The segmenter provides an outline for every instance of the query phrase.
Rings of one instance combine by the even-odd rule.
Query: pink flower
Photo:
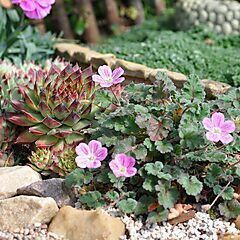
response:
[[[213,114],[211,118],[204,118],[202,122],[205,129],[209,131],[206,134],[207,139],[213,142],[217,142],[220,141],[224,144],[227,144],[233,141],[233,137],[229,134],[235,131],[235,125],[233,121],[229,120],[225,121],[224,119],[224,115],[221,113],[217,113],[217,112]]]
[[[95,140],[91,140],[88,145],[84,143],[80,143],[76,148],[76,152],[78,156],[77,156],[75,160],[78,167],[81,168],[97,168],[101,166],[101,161],[105,159],[106,158],[108,153],[107,148],[103,147],[102,146],[101,142]]]
[[[33,19],[42,19],[48,15],[50,13],[52,6],[55,2],[55,0],[12,0],[12,3],[20,6],[24,12],[24,13],[28,18]]]
[[[99,83],[101,87],[109,87],[116,84],[123,82],[125,79],[126,78],[120,76],[123,75],[124,71],[121,67],[117,68],[112,72],[111,68],[106,65],[105,65],[98,67],[98,71],[99,75],[98,74],[94,74],[92,77],[93,81]]]
[[[133,157],[129,157],[123,153],[121,154],[117,154],[115,158],[109,164],[110,167],[116,177],[130,177],[134,176],[137,172],[137,169],[135,168],[134,167],[136,161],[135,160]]]

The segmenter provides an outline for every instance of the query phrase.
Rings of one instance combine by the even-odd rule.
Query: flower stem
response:
[[[118,104],[118,106],[121,106],[121,104],[119,100],[113,90],[111,86],[110,89],[112,93],[114,96],[114,97],[116,100]]]

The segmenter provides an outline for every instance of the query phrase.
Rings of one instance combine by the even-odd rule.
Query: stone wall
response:
[[[170,71],[166,69],[161,68],[157,69],[150,68],[143,65],[119,59],[115,55],[111,54],[102,54],[85,47],[76,44],[68,43],[60,43],[55,45],[55,48],[58,55],[70,60],[70,61],[79,63],[80,66],[87,66],[91,64],[95,70],[100,66],[105,64],[113,68],[120,67],[124,69],[125,73],[124,75],[127,81],[128,82],[132,81],[137,82],[141,82],[150,83],[154,81],[156,74],[160,71],[166,73],[178,88],[181,88],[186,81],[187,81],[187,77],[183,74],[175,72]],[[224,93],[230,88],[230,85],[206,79],[201,81],[209,97]]]

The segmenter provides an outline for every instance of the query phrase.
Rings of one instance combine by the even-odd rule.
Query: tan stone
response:
[[[119,59],[116,59],[116,62],[114,67],[121,67],[123,68],[125,72],[124,74],[127,76],[138,78],[142,78],[145,79],[147,78],[149,72],[149,68],[141,64],[139,64],[123,60]]]
[[[100,66],[104,65],[108,65],[109,67],[113,67],[111,66],[115,65],[116,61],[116,56],[112,54],[102,54],[100,55],[93,55],[91,58],[90,62],[93,66],[93,67],[97,69]]]
[[[223,236],[221,236],[220,235],[219,240],[240,240],[240,236],[238,233],[237,235],[233,234],[227,234]]]
[[[125,227],[123,223],[120,219],[109,216],[100,210],[92,211],[82,210],[78,210],[68,206],[64,206],[66,207],[61,208],[57,215],[53,219],[49,227],[49,231],[54,233],[60,235],[69,240],[119,240],[120,236],[125,234]]]
[[[33,196],[18,196],[8,199],[0,200],[0,230],[13,230],[17,228],[21,228],[25,227],[30,226],[35,223],[49,223],[56,214],[58,212],[58,208],[56,202],[51,198],[45,198]]]
[[[13,196],[16,194],[18,188],[20,188],[29,185],[34,182],[41,180],[41,178],[40,174],[34,171],[31,167],[27,166],[16,166],[14,167],[4,167],[0,168],[0,200],[3,199]]]
[[[202,79],[204,80],[201,80],[201,82],[203,85],[205,89],[207,96],[211,97],[216,96],[220,94],[224,94],[228,90],[232,87],[231,86],[225,83],[223,83],[211,80],[206,79]]]
[[[150,71],[149,72],[147,79],[149,79],[152,83],[155,80],[156,76],[159,71],[164,73],[172,80],[174,84],[177,88],[181,88],[186,81],[187,81],[187,77],[183,74],[175,72],[170,71],[166,69],[153,69],[149,68]]]
[[[12,4],[10,0],[0,0],[0,5],[1,5],[5,8],[11,8],[12,6]]]
[[[240,230],[240,215],[236,218],[235,223],[236,227]]]

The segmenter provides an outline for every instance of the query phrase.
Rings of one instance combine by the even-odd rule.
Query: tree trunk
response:
[[[84,19],[86,24],[84,34],[84,40],[88,43],[95,43],[99,42],[100,38],[100,35],[96,19],[93,9],[91,0],[76,0],[76,2],[79,8],[79,14],[83,16]]]
[[[54,17],[56,17],[56,20],[58,24],[59,30],[62,30],[63,32],[63,36],[66,38],[70,39],[74,39],[74,34],[71,28],[71,27],[67,14],[65,10],[65,8],[63,0],[56,0],[56,3],[54,4],[53,11]]]
[[[154,0],[155,7],[156,13],[157,15],[161,15],[164,11],[166,7],[165,1],[163,0]]]
[[[141,0],[132,0],[132,3],[133,5],[136,9],[138,13],[138,15],[134,22],[135,22],[136,25],[139,25],[143,23],[144,21],[144,10],[143,5]]]
[[[106,11],[108,23],[111,26],[109,27],[114,27],[114,26],[119,30],[120,23],[120,19],[119,15],[118,8],[117,4],[115,0],[105,0]]]

